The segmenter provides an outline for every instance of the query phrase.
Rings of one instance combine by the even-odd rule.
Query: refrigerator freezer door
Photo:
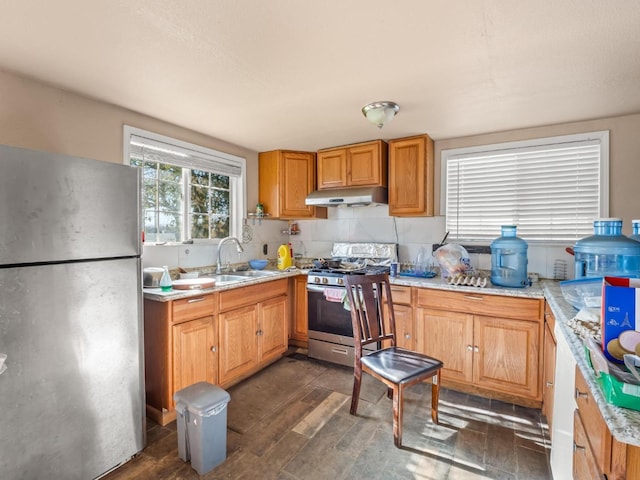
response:
[[[139,173],[137,168],[118,164],[77,158],[5,146],[0,146],[0,239],[0,265],[16,265],[30,263],[130,256],[140,255],[139,198]]]
[[[0,478],[92,479],[119,465],[143,449],[145,437],[141,307],[140,262],[138,258],[0,269],[0,353],[6,354],[6,369],[0,377]]]

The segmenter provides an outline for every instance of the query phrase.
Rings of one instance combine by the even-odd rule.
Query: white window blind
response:
[[[593,219],[608,215],[608,131],[511,143],[443,151],[443,202],[449,239],[487,242],[499,236],[501,225],[518,225],[518,235],[526,240],[550,243],[572,242],[593,233]]]

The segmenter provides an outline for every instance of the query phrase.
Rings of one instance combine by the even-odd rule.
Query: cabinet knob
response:
[[[216,346],[212,346],[210,350],[215,353],[217,351]]]
[[[546,385],[548,388],[553,387],[553,382],[551,382],[547,381],[546,384]]]
[[[257,336],[261,336],[263,333],[263,331],[262,330],[258,330],[256,333]]]
[[[473,351],[477,353],[478,351],[479,353],[479,348],[478,346],[474,346],[473,349]]]
[[[467,350],[469,351],[473,351],[473,346],[469,345],[467,345]]]
[[[587,447],[579,445],[574,442],[573,443],[573,448],[574,452],[580,451],[583,452],[587,449],[585,448]]]
[[[411,335],[409,334],[405,334],[405,339],[411,339]]]
[[[588,397],[588,393],[579,391],[576,387],[575,392],[575,398],[577,399],[582,398],[586,398]]]

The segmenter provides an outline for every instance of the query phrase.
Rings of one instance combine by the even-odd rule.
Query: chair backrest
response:
[[[375,275],[345,275],[344,280],[347,291],[347,297],[350,308],[354,334],[354,344],[357,358],[361,357],[362,351],[362,346],[376,342],[381,342],[385,340],[391,340],[391,346],[395,346],[395,318],[392,306],[391,290],[387,273]],[[384,308],[386,303],[388,308]]]

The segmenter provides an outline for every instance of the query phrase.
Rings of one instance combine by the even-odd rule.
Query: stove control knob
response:
[[[343,282],[343,278],[338,278],[337,280],[337,284],[340,285],[341,285],[345,282]]]
[[[322,283],[324,284],[328,284],[328,278],[322,278]]]
[[[314,276],[313,283],[320,283],[320,279],[319,277],[315,277]]]

